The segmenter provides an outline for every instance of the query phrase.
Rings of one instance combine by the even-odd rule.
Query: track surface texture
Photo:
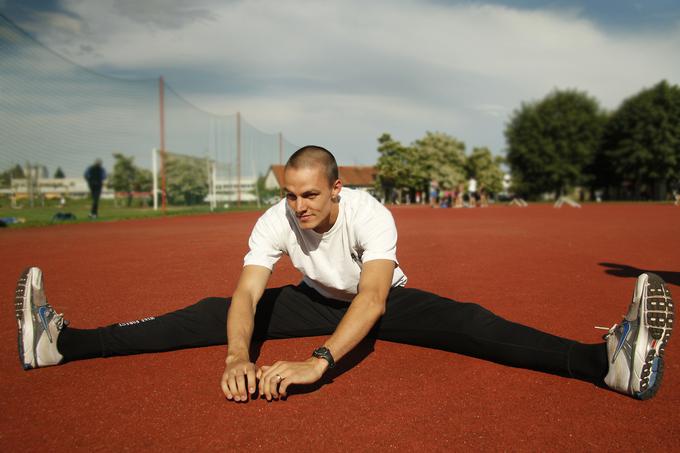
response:
[[[259,213],[231,214],[72,225],[43,228],[0,231],[0,291],[2,303],[0,354],[0,451],[128,450],[213,451],[485,451],[657,451],[678,449],[680,435],[680,347],[671,340],[667,350],[664,382],[656,398],[644,403],[584,382],[500,365],[450,353],[385,342],[363,343],[317,386],[300,388],[285,401],[236,403],[225,400],[217,383],[223,371],[226,346],[77,362],[25,372],[18,363],[13,295],[17,278],[28,264],[43,267],[48,301],[76,327],[91,327],[136,319],[180,308],[206,296],[232,294],[239,273],[249,233]],[[506,318],[584,342],[600,342],[602,332],[592,327],[618,323],[628,306],[637,274],[647,269],[663,276],[677,301],[680,294],[680,209],[669,205],[614,204],[555,209],[547,205],[533,205],[524,209],[501,206],[464,210],[397,207],[392,209],[399,230],[398,257],[409,278],[409,285],[484,306]],[[256,363],[304,359],[324,340],[318,337],[264,342]],[[298,282],[299,275],[285,257],[276,267],[270,286]]]

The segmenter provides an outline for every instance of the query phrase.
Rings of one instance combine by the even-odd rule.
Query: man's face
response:
[[[338,212],[338,203],[334,200],[340,192],[342,185],[339,179],[331,185],[326,175],[325,168],[318,166],[286,169],[284,175],[284,188],[288,205],[293,211],[301,228],[306,229],[313,229],[318,233],[323,233],[329,230],[337,218]]]

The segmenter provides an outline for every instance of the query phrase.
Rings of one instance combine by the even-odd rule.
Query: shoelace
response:
[[[60,314],[55,314],[55,323],[58,330],[60,331],[64,328],[62,327],[68,326],[69,322],[68,320],[64,319],[63,313],[58,313]]]
[[[612,335],[619,326],[619,324],[614,324],[613,326],[609,328],[601,326],[594,326],[595,329],[602,330],[607,330],[608,332],[601,337],[606,340],[607,339]]]
[[[64,327],[69,325],[69,321],[65,319],[63,313],[56,313],[54,309],[48,304],[46,304],[47,307],[49,311],[49,314],[54,316],[54,321],[58,331],[62,331]]]

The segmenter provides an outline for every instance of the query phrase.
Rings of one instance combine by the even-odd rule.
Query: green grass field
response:
[[[11,228],[22,228],[69,223],[115,221],[126,219],[144,218],[179,215],[207,214],[211,212],[209,206],[205,204],[194,206],[167,206],[165,213],[160,209],[156,212],[150,207],[143,207],[134,202],[129,208],[124,201],[100,200],[99,215],[97,219],[90,219],[88,216],[91,204],[90,199],[74,200],[68,200],[62,208],[57,200],[46,200],[44,207],[38,203],[33,207],[29,207],[28,202],[23,201],[23,206],[18,208],[11,208],[9,199],[0,200],[0,218],[18,218],[21,222],[7,225]],[[253,204],[243,204],[239,208],[233,203],[229,208],[219,207],[213,212],[228,212],[263,209],[265,205],[260,208]],[[68,221],[52,221],[53,216],[58,212],[75,214],[76,219]]]

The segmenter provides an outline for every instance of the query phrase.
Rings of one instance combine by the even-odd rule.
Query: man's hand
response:
[[[246,358],[228,356],[226,360],[226,367],[221,380],[221,388],[227,399],[231,400],[244,402],[248,400],[248,394],[254,394],[256,390],[256,375],[260,373],[256,366]]]
[[[280,361],[271,366],[263,366],[257,371],[257,376],[259,380],[259,391],[260,395],[264,395],[268,401],[286,396],[288,386],[292,384],[310,384],[319,380],[328,366],[328,362],[323,359],[312,357],[303,362],[294,362]]]

